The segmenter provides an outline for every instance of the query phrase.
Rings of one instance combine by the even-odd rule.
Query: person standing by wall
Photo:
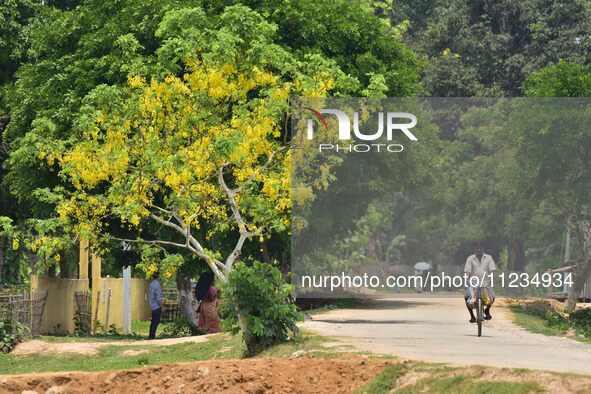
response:
[[[153,274],[153,279],[150,284],[149,289],[149,301],[151,309],[151,321],[149,335],[148,339],[155,339],[156,331],[161,319],[161,315],[164,311],[163,296],[162,287],[159,281],[159,273],[158,271]]]

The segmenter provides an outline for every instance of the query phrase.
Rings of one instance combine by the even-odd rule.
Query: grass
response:
[[[55,353],[22,355],[0,354],[0,374],[18,374],[35,372],[84,371],[94,371],[139,368],[145,365],[155,365],[171,363],[215,359],[226,359],[239,358],[243,352],[242,343],[238,336],[224,336],[214,338],[202,343],[193,343],[189,342],[166,346],[144,346],[140,345],[128,346],[106,346],[99,349],[99,354],[94,356],[83,355],[72,353]],[[145,351],[145,353],[134,355],[126,355],[122,353],[129,350]]]
[[[470,394],[492,393],[497,394],[526,394],[544,392],[536,381],[519,381],[519,382],[499,380],[494,381],[483,379],[483,375],[486,371],[486,367],[457,368],[444,365],[421,362],[403,364],[395,364],[387,367],[369,383],[355,391],[357,393],[384,393],[413,394],[417,392],[439,394],[439,393]],[[414,380],[410,380],[404,385],[398,379],[408,374],[414,374]],[[516,375],[528,375],[524,372]]]
[[[341,299],[336,299],[327,301],[325,305],[308,310],[304,310],[305,313],[312,316],[324,313],[331,310],[340,309],[353,308],[359,304],[359,300],[351,298],[343,298]]]
[[[537,310],[523,306],[512,305],[509,307],[513,315],[513,319],[514,323],[530,332],[537,333],[549,336],[564,336],[566,332],[556,327],[547,326],[545,316]]]
[[[38,372],[81,371],[95,371],[140,368],[146,365],[157,365],[171,363],[197,361],[213,359],[234,359],[241,358],[244,352],[244,347],[240,336],[220,335],[205,342],[197,343],[189,342],[166,346],[145,345],[140,341],[132,346],[107,345],[99,349],[99,354],[92,356],[70,353],[48,353],[21,355],[0,354],[0,374],[18,374]],[[327,357],[332,356],[338,356],[334,349],[344,350],[351,348],[344,346],[327,348],[322,345],[330,340],[303,330],[300,335],[285,343],[279,344],[263,351],[256,357],[287,357],[297,351],[302,350],[307,355]],[[97,341],[95,337],[87,338],[57,337],[41,337],[52,342],[73,342],[104,341],[109,340],[111,336],[106,336]],[[128,350],[142,351],[142,354],[128,355],[124,354]]]
[[[548,336],[559,336],[561,337],[568,336],[568,327],[548,324],[548,320],[544,311],[524,305],[511,305],[509,307],[512,313],[514,323],[530,332],[542,334]],[[581,337],[575,328],[572,329],[577,333],[569,337],[578,341],[586,343],[591,343],[591,337]]]
[[[38,338],[44,341],[53,343],[68,342],[100,342],[121,341],[138,340],[147,339],[149,333],[150,321],[133,321],[131,326],[132,332],[131,334],[122,334],[120,333],[112,334],[101,332],[97,332],[97,334],[86,336],[47,336],[43,335]],[[163,333],[166,328],[172,326],[172,323],[159,323],[157,334],[160,339],[174,337]]]
[[[323,344],[330,342],[334,343],[334,340],[315,334],[306,330],[301,330],[299,335],[287,342],[278,344],[262,351],[257,357],[286,357],[291,355],[297,351],[304,351],[308,355],[327,357],[338,357],[341,351],[353,351],[353,347],[345,345],[326,347]]]
[[[485,393],[504,394],[521,394],[538,393],[543,392],[542,388],[535,382],[518,382],[477,380],[470,376],[462,375],[454,375],[456,376],[425,378],[412,385],[406,386],[394,392],[404,394],[409,394],[418,392],[425,393],[441,394],[445,393],[462,394],[481,394]]]
[[[356,393],[378,394],[390,392],[391,389],[395,387],[397,379],[402,376],[407,372],[402,364],[395,364],[386,367],[369,383],[360,389],[356,390]]]

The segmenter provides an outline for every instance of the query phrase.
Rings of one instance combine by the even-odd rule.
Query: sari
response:
[[[217,333],[221,332],[220,321],[218,313],[218,304],[217,293],[213,285],[200,303],[198,309],[198,329],[208,334]]]

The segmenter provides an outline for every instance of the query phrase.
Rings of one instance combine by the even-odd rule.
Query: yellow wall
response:
[[[137,320],[142,321],[151,320],[151,310],[148,299],[149,295],[149,281],[144,279],[132,278],[131,281],[131,296],[132,314],[131,312],[132,322]]]
[[[40,334],[72,334],[75,328],[74,319],[76,308],[74,297],[74,291],[88,291],[89,279],[69,279],[40,277],[32,275],[30,280],[32,293],[36,290],[44,291],[48,288],[48,296],[40,330]],[[107,299],[109,287],[111,290],[111,299],[108,325],[115,324],[117,328],[121,330],[123,326],[123,278],[100,278],[95,282],[101,292],[99,300],[98,319],[102,324],[106,324]],[[151,311],[148,301],[149,283],[146,279],[131,278],[131,321],[139,320],[143,321],[151,319]],[[96,307],[96,292],[92,292],[91,297],[91,316],[94,322]]]
[[[123,325],[123,279],[119,278],[100,278],[100,280],[93,281],[100,291],[98,310],[98,320],[103,326],[115,324],[120,330]],[[148,302],[149,286],[149,282],[143,279],[131,278],[131,315],[132,321],[137,320],[145,321],[151,319],[151,310]],[[93,303],[92,316],[94,320],[96,308],[96,292],[93,288]],[[109,289],[111,289],[111,299],[109,306],[108,299]],[[109,318],[107,324],[107,307],[109,310]]]
[[[88,279],[68,279],[41,277],[32,274],[30,281],[32,294],[37,289],[44,291],[48,288],[48,295],[40,329],[41,334],[61,334],[73,333],[75,328],[74,321],[76,306],[74,296],[75,291],[88,291]]]

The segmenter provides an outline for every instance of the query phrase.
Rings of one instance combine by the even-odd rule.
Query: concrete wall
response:
[[[74,291],[88,291],[88,279],[68,279],[41,277],[32,274],[30,281],[32,294],[37,289],[43,291],[48,290],[48,296],[45,308],[40,329],[40,334],[56,334],[60,335],[73,333],[75,328],[74,319],[76,308],[74,296]]]
[[[93,281],[98,290],[93,289],[92,301],[93,305],[92,312],[92,318],[94,319],[96,308],[96,301],[97,295],[96,291],[100,291],[97,320],[103,325],[110,325],[115,324],[120,330],[123,326],[123,279],[119,278],[101,278],[97,281]],[[145,321],[151,319],[151,310],[148,302],[149,286],[149,282],[143,279],[131,278],[131,317],[132,321],[139,320]],[[110,303],[108,302],[109,288],[111,291],[111,296]],[[108,323],[107,320],[107,308],[109,311]]]
[[[75,328],[74,319],[76,308],[74,297],[74,291],[89,291],[89,279],[67,279],[42,277],[31,275],[31,293],[38,289],[42,291],[48,290],[48,296],[43,316],[40,330],[41,334],[59,335],[72,334]],[[92,281],[101,292],[98,305],[98,319],[103,325],[107,324],[107,308],[109,305],[109,318],[108,325],[115,324],[117,328],[121,330],[123,326],[123,278],[100,278]],[[146,279],[131,278],[131,321],[139,320],[144,321],[151,319],[151,311],[148,301],[149,283]],[[91,294],[91,317],[93,322],[96,310],[96,300],[97,294],[95,290]],[[112,297],[108,306],[108,294],[110,288]]]

